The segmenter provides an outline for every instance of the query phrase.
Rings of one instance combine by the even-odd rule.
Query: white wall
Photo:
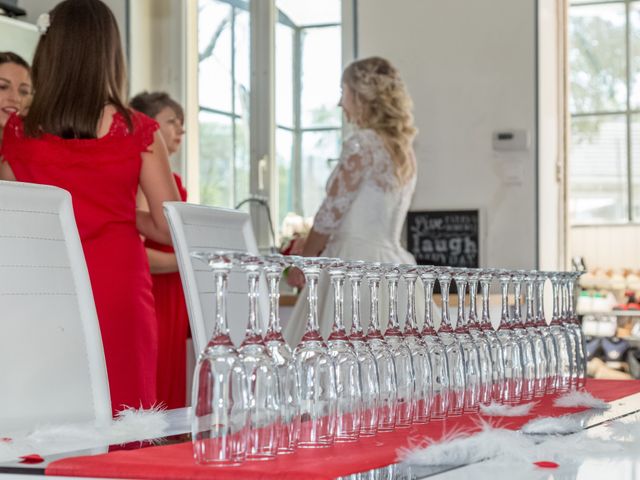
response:
[[[132,96],[143,91],[165,91],[185,107],[187,84],[185,50],[186,33],[182,25],[186,25],[185,16],[185,0],[130,0],[129,20],[130,26],[130,92]],[[171,157],[173,169],[184,174],[184,151]],[[187,131],[190,117],[187,107]],[[189,191],[194,193],[193,185],[189,184]],[[190,145],[194,142],[189,137],[186,142]],[[194,195],[190,194],[193,201]],[[191,4],[194,0],[188,0]]]
[[[638,252],[640,241],[640,225],[606,225],[604,226],[575,226],[571,228],[570,247],[571,256],[582,256],[589,270],[597,268],[612,269],[640,269],[640,256]]]
[[[433,209],[482,208],[485,214],[484,265],[517,268],[534,268],[536,259],[535,203],[535,154],[533,146],[536,139],[535,104],[535,0],[496,0],[436,1],[414,0],[359,0],[358,5],[358,31],[359,57],[379,55],[389,58],[399,69],[414,99],[416,120],[420,133],[416,142],[416,151],[419,162],[418,182],[412,210]],[[526,151],[508,155],[494,153],[491,141],[493,131],[507,128],[527,129],[531,136],[531,147]],[[504,167],[510,164],[521,169],[522,183],[507,185],[503,176]]]

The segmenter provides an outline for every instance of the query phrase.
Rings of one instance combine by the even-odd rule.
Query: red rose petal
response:
[[[554,462],[548,461],[538,461],[533,464],[541,468],[554,469],[559,467],[559,464]]]
[[[35,464],[44,462],[44,460],[40,455],[34,454],[28,454],[30,455],[21,456],[21,461],[18,463],[31,464]]]

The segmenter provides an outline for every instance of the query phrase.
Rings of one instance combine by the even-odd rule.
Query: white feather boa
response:
[[[506,417],[527,416],[531,411],[537,402],[532,402],[524,404],[511,406],[502,404],[496,402],[492,402],[487,405],[480,405],[480,411],[483,416],[502,416]]]
[[[595,397],[585,391],[579,391],[571,391],[559,397],[554,400],[554,406],[557,407],[565,408],[584,407],[598,409],[609,409],[610,405],[602,400]]]
[[[117,417],[106,427],[100,427],[92,423],[57,425],[44,425],[25,435],[16,436],[0,441],[0,463],[15,460],[24,455],[34,454],[47,455],[67,451],[93,449],[140,440],[150,440],[162,437],[169,426],[165,411],[157,406],[147,410],[126,409],[118,413]]]
[[[551,461],[559,463],[571,463],[596,456],[613,459],[617,455],[640,449],[638,442],[640,438],[640,426],[633,428],[633,433],[625,432],[626,442],[613,442],[607,439],[593,437],[588,430],[568,436],[560,436],[552,435],[544,437],[528,435],[521,432],[496,428],[485,425],[480,432],[472,434],[463,432],[438,442],[427,439],[412,446],[398,451],[398,460],[410,465],[425,466],[457,466],[474,463],[489,459],[495,462],[513,465],[529,464],[540,461]]]
[[[574,416],[563,416],[559,417],[542,417],[530,421],[522,427],[522,432],[528,434],[538,434],[553,435],[573,433],[581,430],[583,425],[582,423],[582,419]]]

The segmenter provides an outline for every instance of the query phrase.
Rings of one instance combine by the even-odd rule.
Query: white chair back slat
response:
[[[204,348],[212,335],[215,312],[215,287],[212,273],[204,263],[190,256],[192,251],[214,251],[218,250],[259,253],[251,225],[250,216],[246,213],[235,210],[203,206],[178,202],[165,202],[164,209],[170,225],[188,310],[195,354],[198,355]],[[244,273],[234,269],[230,276],[228,284],[227,315],[231,338],[235,345],[240,345],[245,335],[248,316],[247,281]],[[259,316],[264,330],[268,316],[268,304],[266,282],[261,278],[260,287]]]
[[[0,182],[0,311],[4,320],[0,323],[0,432],[27,431],[39,425],[94,421],[100,424],[110,421],[111,413],[107,375],[98,321],[82,247],[76,226],[70,194],[59,188],[13,182]]]

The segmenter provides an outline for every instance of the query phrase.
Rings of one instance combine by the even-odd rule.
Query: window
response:
[[[573,224],[636,222],[640,220],[640,0],[597,1],[573,0],[569,12],[569,57],[571,132],[569,172],[570,218]]]
[[[324,197],[325,184],[340,152],[342,120],[341,112],[337,104],[340,96],[340,80],[342,67],[341,52],[341,0],[326,0],[319,2],[312,0],[277,0],[279,18],[276,30],[276,151],[279,184],[278,199],[278,219],[279,225],[289,211],[308,217],[314,215]]]
[[[248,122],[250,82],[249,57],[249,18],[248,3],[238,0],[231,2],[220,0],[198,0],[199,79],[200,199],[203,204],[232,207],[249,195],[249,131]]]
[[[341,0],[276,0],[275,51],[275,136],[277,191],[271,193],[276,231],[288,211],[312,217],[324,197],[325,184],[340,152],[342,124],[342,116],[338,105],[342,64]],[[199,77],[200,199],[205,204],[232,207],[250,195],[249,134],[249,127],[250,61],[249,42],[250,0],[198,0]]]

